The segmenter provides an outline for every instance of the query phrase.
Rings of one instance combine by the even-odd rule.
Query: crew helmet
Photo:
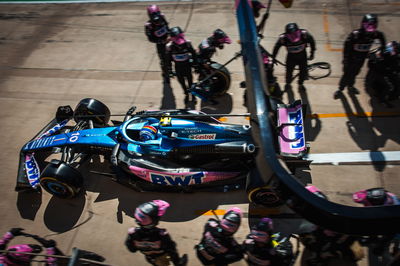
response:
[[[147,202],[140,205],[136,208],[134,213],[134,217],[136,221],[141,227],[146,228],[148,229],[153,228],[157,225],[161,217],[165,214],[166,210],[170,205],[168,202],[161,200],[152,200],[154,201]]]
[[[170,33],[171,39],[175,44],[180,45],[185,43],[186,41],[184,37],[184,33],[182,29],[178,26],[170,29]]]
[[[295,23],[288,23],[285,27],[285,33],[287,34],[294,33],[299,30],[299,28],[297,24]]]
[[[157,5],[153,4],[154,5],[150,5],[147,7],[147,11],[149,16],[150,17],[154,15],[160,15],[161,12],[159,7]]]
[[[266,8],[266,6],[259,1],[257,0],[252,0],[253,13],[256,18],[259,17],[260,13],[260,11],[262,8]]]
[[[241,210],[237,207],[232,207],[234,208],[229,209],[225,215],[224,215],[222,221],[221,219],[220,225],[223,230],[225,234],[233,234],[238,230],[241,223],[242,214]]]
[[[319,189],[315,186],[313,185],[310,185],[306,186],[306,189],[317,196],[325,199],[328,199],[326,195]]]
[[[225,43],[230,44],[232,42],[228,35],[222,30],[220,29],[216,29],[213,33],[212,38],[219,44],[223,44]]]
[[[367,194],[366,195],[366,200],[373,206],[375,206],[384,205],[387,199],[387,194],[385,189],[381,188],[372,188],[366,190]]]
[[[365,16],[364,14],[361,24],[361,28],[365,31],[371,33],[371,32],[375,32],[377,28],[378,24],[378,18],[376,14],[366,14]]]
[[[296,23],[288,23],[285,27],[285,34],[288,39],[292,42],[298,42],[301,38],[301,31]]]
[[[264,243],[268,241],[273,230],[273,223],[272,219],[265,217],[261,219],[257,225],[252,228],[251,233],[253,239],[257,242],[264,242]]]

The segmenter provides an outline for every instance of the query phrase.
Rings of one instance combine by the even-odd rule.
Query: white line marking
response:
[[[374,152],[360,152],[338,153],[330,153],[310,154],[306,155],[304,159],[312,160],[312,164],[330,164],[337,165],[341,163],[351,163],[374,162],[387,162],[400,161],[400,151],[384,151],[382,152],[376,151]]]

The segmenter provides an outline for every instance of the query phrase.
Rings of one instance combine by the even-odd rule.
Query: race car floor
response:
[[[162,193],[139,193],[113,182],[107,177],[85,170],[85,194],[73,200],[63,200],[52,197],[46,192],[39,194],[15,193],[15,186],[20,148],[53,118],[57,107],[61,105],[75,106],[81,99],[88,97],[95,98],[105,103],[114,114],[124,114],[134,104],[138,110],[184,108],[182,90],[175,79],[168,85],[162,83],[159,64],[154,45],[146,40],[143,26],[147,18],[145,8],[151,2],[133,2],[127,3],[53,4],[0,4],[0,192],[3,199],[0,203],[0,235],[13,227],[23,227],[27,232],[56,240],[59,248],[69,255],[73,246],[103,255],[111,265],[145,265],[142,254],[132,254],[124,246],[127,229],[136,224],[132,218],[135,207],[148,200],[163,199],[172,204],[160,225],[167,228],[178,244],[179,252],[189,254],[189,265],[200,265],[192,248],[200,240],[204,222],[213,217],[212,210],[220,216],[232,206],[240,206],[246,215],[236,237],[241,242],[249,231],[249,226],[262,216],[269,215],[274,218],[276,229],[285,233],[296,232],[302,219],[286,208],[268,209],[250,205],[244,192],[176,194]],[[314,36],[317,46],[315,62],[329,62],[333,68],[330,77],[305,82],[306,91],[299,93],[295,82],[292,90],[284,94],[284,101],[300,99],[309,104],[309,110],[306,130],[312,153],[331,153],[400,151],[400,101],[393,102],[394,108],[385,108],[363,88],[366,66],[357,79],[356,87],[362,92],[356,96],[345,91],[342,99],[334,100],[333,95],[341,75],[342,48],[344,40],[351,30],[358,27],[364,13],[373,12],[379,14],[379,29],[385,33],[387,40],[400,40],[400,34],[396,25],[400,24],[400,1],[367,0],[353,1],[337,1],[295,0],[292,8],[286,9],[274,0],[263,34],[262,45],[270,51],[287,22],[296,22]],[[353,206],[351,195],[358,190],[381,186],[400,195],[398,159],[390,162],[350,163],[311,165],[310,170],[297,171],[296,175],[304,182],[311,182],[320,188],[332,201]],[[193,1],[158,2],[171,26],[179,26],[186,31],[186,36],[196,46],[217,28],[223,29],[235,41],[216,53],[214,60],[221,63],[228,61],[240,48],[233,0]],[[245,78],[240,57],[227,66],[232,74],[232,83],[228,94],[220,98],[217,105],[198,103],[194,108],[210,113],[246,113],[242,99],[243,91],[238,84]],[[108,170],[108,165],[99,157],[90,162],[99,172]],[[275,72],[283,88],[284,67],[277,66]],[[228,117],[227,123],[249,123],[243,118]],[[287,52],[281,47],[278,58],[283,61]],[[12,243],[33,240],[21,237]],[[369,265],[367,257],[359,265]],[[242,261],[233,265],[247,265]]]

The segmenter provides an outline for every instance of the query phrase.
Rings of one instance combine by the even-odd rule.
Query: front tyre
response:
[[[74,168],[64,162],[57,160],[52,160],[46,167],[41,175],[40,179],[40,183],[43,188],[48,192],[53,195],[60,198],[72,198],[76,197],[81,190],[83,186],[83,178],[80,172]]]
[[[74,111],[74,118],[77,123],[83,121],[92,120],[95,127],[101,127],[106,126],[110,119],[110,111],[108,107],[103,103],[98,100],[91,98],[85,98],[80,101],[76,107]]]

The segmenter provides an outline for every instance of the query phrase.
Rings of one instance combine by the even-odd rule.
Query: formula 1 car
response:
[[[112,121],[113,126],[109,126],[110,112],[106,105],[95,99],[82,99],[73,112],[71,106],[60,106],[54,119],[30,141],[24,145],[21,152],[16,191],[40,186],[53,195],[62,198],[73,198],[82,190],[84,178],[78,168],[96,154],[103,155],[111,164],[113,180],[141,191],[182,191],[209,190],[226,191],[245,187],[247,179],[252,178],[249,173],[255,168],[254,157],[258,149],[252,140],[250,125],[224,124],[211,115],[192,110],[141,111],[135,113],[135,106],[129,110],[122,121]],[[277,144],[281,149],[281,153],[289,165],[294,165],[308,163],[300,159],[307,151],[304,138],[301,103],[298,102],[291,106],[277,105],[277,130]],[[265,190],[258,188],[257,193],[252,189],[252,200],[261,198]],[[61,159],[53,159],[47,164],[44,160],[52,154],[59,154]]]

